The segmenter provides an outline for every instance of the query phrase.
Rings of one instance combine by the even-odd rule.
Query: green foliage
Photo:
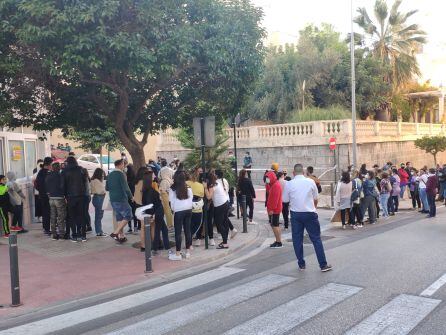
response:
[[[117,150],[122,150],[122,145],[117,137],[115,130],[111,127],[104,128],[106,129],[93,128],[82,130],[76,130],[72,128],[68,129],[64,131],[64,137],[77,142],[81,144],[80,147],[82,149],[94,152],[99,151],[105,146],[108,150],[112,151]]]
[[[227,142],[229,139],[224,130],[224,125],[216,126],[216,145],[211,148],[206,148],[205,155],[206,171],[219,169],[223,171],[225,177],[231,186],[234,186],[236,180],[234,172],[231,167],[231,162],[228,156],[228,147]],[[193,131],[186,128],[181,128],[176,136],[184,148],[191,150],[183,162],[186,168],[187,169],[191,170],[197,167],[201,166],[201,149],[194,146],[194,140]]]
[[[325,108],[311,107],[304,110],[304,111],[300,110],[296,110],[290,122],[306,122],[324,120],[335,120],[346,119],[351,118],[351,112],[339,105],[335,105]]]
[[[415,146],[433,155],[435,165],[437,165],[437,153],[446,151],[446,137],[444,136],[424,136],[424,137],[415,141]]]
[[[230,115],[242,105],[258,75],[263,59],[263,47],[261,41],[265,33],[260,27],[261,11],[250,4],[249,0],[185,0],[180,2],[172,0],[86,0],[70,1],[48,0],[1,0],[0,5],[0,36],[1,64],[16,61],[15,72],[0,74],[0,108],[7,104],[0,116],[0,124],[15,125],[32,125],[41,131],[61,128],[88,129],[103,128],[104,123],[112,124],[118,137],[138,166],[144,163],[143,149],[149,135],[167,127],[190,123],[199,101],[203,101],[217,109],[220,114]],[[138,133],[142,135],[140,139],[135,138]]]

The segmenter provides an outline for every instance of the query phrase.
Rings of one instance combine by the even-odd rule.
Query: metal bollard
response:
[[[148,217],[144,218],[145,239],[145,262],[146,266],[145,273],[151,273],[153,272],[152,263],[152,252],[151,247],[152,249],[151,236],[151,222],[152,218]]]
[[[22,305],[20,298],[19,272],[18,259],[18,255],[17,234],[9,234],[9,244],[10,266],[11,288],[11,294],[12,300],[11,307],[16,307]]]
[[[330,192],[331,200],[331,207],[334,208],[334,185],[332,182],[330,185],[330,190],[331,194]]]
[[[243,233],[247,233],[247,210],[246,195],[242,195],[241,198],[241,203],[243,214]]]

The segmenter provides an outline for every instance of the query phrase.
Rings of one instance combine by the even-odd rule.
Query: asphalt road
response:
[[[436,219],[427,219],[416,212],[405,212],[390,220],[354,231],[329,227],[327,219],[329,212],[321,212],[327,258],[335,269],[327,273],[320,273],[311,245],[305,245],[307,270],[298,271],[291,242],[286,242],[283,249],[270,249],[265,246],[251,250],[247,256],[235,255],[231,261],[167,283],[105,298],[83,304],[70,305],[0,323],[0,335],[15,334],[214,334],[446,334],[446,275],[445,239],[446,235],[446,209],[440,208]]]

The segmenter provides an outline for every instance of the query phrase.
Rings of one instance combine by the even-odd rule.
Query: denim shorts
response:
[[[128,202],[111,202],[111,205],[115,213],[116,220],[119,222],[124,220],[128,221],[132,220],[133,216],[132,214],[132,210]]]

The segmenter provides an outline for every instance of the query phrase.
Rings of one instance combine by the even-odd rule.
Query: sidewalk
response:
[[[21,298],[23,306],[13,308],[9,307],[10,301],[10,280],[9,269],[8,240],[1,238],[0,243],[0,305],[0,318],[29,312],[34,309],[96,294],[135,283],[146,282],[158,277],[195,266],[202,265],[236,252],[254,243],[259,236],[261,225],[248,225],[248,233],[242,234],[242,221],[235,218],[230,218],[238,232],[237,236],[230,241],[230,250],[216,250],[214,246],[205,251],[204,245],[193,250],[191,259],[178,262],[168,261],[167,256],[167,251],[162,251],[152,258],[154,272],[150,274],[145,274],[145,259],[144,254],[132,246],[139,241],[139,235],[127,235],[129,241],[121,246],[109,237],[96,237],[94,232],[87,235],[88,241],[75,243],[65,240],[54,241],[43,235],[40,223],[28,225],[29,233],[18,235]],[[108,233],[112,231],[112,211],[105,211],[103,222],[104,231]],[[93,220],[94,214],[90,213]]]

